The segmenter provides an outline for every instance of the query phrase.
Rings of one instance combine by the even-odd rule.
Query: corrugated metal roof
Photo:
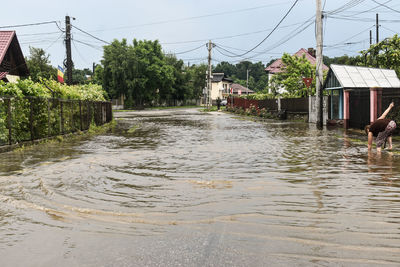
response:
[[[373,87],[390,88],[400,88],[400,81],[396,74],[394,70],[363,67],[356,66],[340,65],[332,64],[330,67],[339,82],[343,88],[369,88]]]

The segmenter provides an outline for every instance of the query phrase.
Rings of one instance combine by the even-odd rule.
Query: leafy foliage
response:
[[[136,106],[151,105],[172,99],[181,100],[198,97],[202,87],[204,86],[205,71],[204,67],[197,68],[196,66],[189,67],[185,67],[183,61],[178,59],[172,55],[165,55],[162,51],[161,45],[156,41],[139,40],[134,39],[132,45],[129,45],[125,38],[121,41],[115,40],[109,45],[104,47],[104,53],[102,62],[102,66],[98,66],[95,72],[94,79],[96,82],[101,80],[103,85],[111,97],[116,98],[122,95],[126,97],[125,105],[128,107]],[[201,75],[201,86],[199,91],[199,75]]]
[[[38,82],[43,78],[47,79],[51,79],[55,80],[57,77],[57,69],[51,66],[50,63],[49,57],[50,55],[45,52],[42,48],[39,48],[29,47],[30,51],[30,55],[26,60],[27,65],[30,72],[30,76],[33,81]]]
[[[281,72],[274,75],[271,80],[272,87],[272,91],[276,94],[280,91],[278,90],[283,87],[288,92],[284,94],[290,97],[303,97],[315,94],[315,82],[314,78],[311,86],[310,84],[310,88],[307,88],[303,81],[303,77],[315,77],[315,67],[308,61],[304,55],[301,57],[295,56],[285,53],[282,58],[282,61],[284,65],[284,71]]]
[[[248,88],[257,92],[266,91],[268,86],[268,76],[265,71],[265,67],[261,62],[253,63],[249,61],[243,61],[235,65],[231,64],[227,62],[221,62],[214,68],[213,72],[218,72],[223,73],[233,79],[234,83],[237,83],[247,88],[247,71],[249,71],[248,82]]]
[[[0,80],[0,96],[15,96],[13,97],[32,96],[43,97],[45,98],[54,97],[66,99],[88,100],[99,101],[104,101],[105,99],[106,93],[100,85],[95,84],[91,84],[68,86],[64,84],[59,83],[53,80],[40,79],[40,83],[29,79],[24,80],[20,80],[16,83],[6,83]]]
[[[364,59],[365,59],[364,63],[368,66],[375,67],[379,67],[383,68],[392,69],[396,71],[397,75],[400,75],[400,37],[396,34],[391,38],[387,38],[377,44],[373,45],[367,50],[360,51]]]

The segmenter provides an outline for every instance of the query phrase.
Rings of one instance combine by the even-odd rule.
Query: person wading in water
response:
[[[365,131],[368,136],[368,150],[372,149],[373,138],[376,137],[376,143],[377,151],[380,152],[383,145],[386,145],[386,141],[388,141],[388,149],[392,149],[392,134],[396,128],[396,124],[394,120],[387,119],[386,117],[387,115],[393,107],[395,103],[391,102],[389,106],[379,118],[374,122],[370,125],[365,126]]]

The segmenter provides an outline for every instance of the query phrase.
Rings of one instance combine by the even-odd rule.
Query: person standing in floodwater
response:
[[[392,102],[380,117],[374,122],[372,124],[365,127],[365,131],[368,136],[368,150],[372,149],[373,138],[376,137],[376,143],[377,151],[380,152],[383,145],[386,145],[386,141],[388,141],[388,149],[392,149],[392,134],[396,128],[396,124],[394,120],[387,119],[386,117],[387,115],[393,107],[394,103]]]
[[[216,101],[217,105],[217,109],[220,110],[221,102],[221,100],[219,96]]]

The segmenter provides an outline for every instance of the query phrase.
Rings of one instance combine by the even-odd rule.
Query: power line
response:
[[[366,0],[350,0],[348,3],[334,10],[326,12],[326,14],[331,15],[340,13],[344,11],[352,8],[360,4]]]
[[[160,44],[164,45],[168,45],[181,44],[189,43],[204,42],[210,40],[218,40],[227,39],[244,36],[250,35],[271,31],[271,28],[266,29],[257,31],[249,32],[233,35],[224,36],[218,37],[214,37],[202,39],[192,40],[185,41],[171,42],[163,42]],[[305,22],[299,22],[297,23],[291,24],[279,27],[278,26],[279,29],[286,28],[287,28],[304,23]],[[242,51],[248,51],[246,50],[242,49],[244,50]]]
[[[107,44],[112,44],[99,38],[79,28],[74,25],[71,24],[71,26],[80,31],[90,36],[95,39]]]
[[[400,13],[400,11],[394,9],[384,4],[378,2],[374,0],[372,0],[373,2],[388,9],[393,11],[397,13]]]
[[[25,36],[33,36],[44,35],[48,35],[59,34],[59,31],[55,32],[48,32],[38,33],[22,34],[18,34],[18,37]]]
[[[175,55],[188,53],[199,49],[205,46],[204,45],[203,43],[201,46],[197,47],[196,48],[181,52],[175,53],[172,54],[176,54]]]
[[[290,8],[279,22],[265,38],[255,46],[251,49],[246,52],[239,55],[236,55],[235,53],[235,57],[241,57],[251,52],[261,45],[263,42],[267,40],[278,27],[289,14],[296,4],[297,4],[298,0],[295,0],[291,7]]]
[[[74,41],[79,43],[82,44],[83,44],[97,50],[102,51],[103,51],[102,47],[97,46],[90,44],[87,43],[76,39],[74,39]]]
[[[63,33],[61,33],[57,39],[53,42],[46,48],[43,50],[46,51],[58,41],[63,35]]]
[[[394,33],[397,34],[399,33],[399,31],[395,31],[391,29],[381,25],[380,27],[381,27]]]
[[[347,20],[351,21],[368,22],[375,22],[375,19],[373,18],[368,18],[349,16],[330,16],[328,17],[332,19]],[[393,23],[399,23],[400,21],[400,20],[390,20],[380,19],[380,22]]]
[[[80,58],[87,64],[88,64],[87,60],[83,57],[76,46],[75,42],[72,38],[72,42],[75,48],[75,49],[77,52]]]
[[[339,45],[349,40],[350,40],[355,37],[365,32],[370,30],[371,29],[375,27],[376,26],[372,26],[368,27],[369,28],[363,30],[360,32],[344,40],[333,45],[331,45],[329,46],[334,46]]]
[[[204,18],[223,15],[238,13],[250,11],[275,6],[280,6],[290,2],[284,2],[282,3],[274,4],[270,4],[253,7],[236,10],[215,13],[196,16],[183,18],[173,19],[169,20],[159,21],[147,23],[130,26],[126,26],[110,28],[105,30],[101,30],[93,31],[91,32],[96,32],[113,30],[124,29],[155,25],[171,23],[175,22],[179,22],[191,20]]]
[[[57,21],[46,21],[48,22],[43,22],[27,24],[12,25],[4,26],[0,26],[0,29],[7,28],[15,28],[22,27],[35,26],[47,24],[51,24],[55,23],[57,26],[58,27]]]

